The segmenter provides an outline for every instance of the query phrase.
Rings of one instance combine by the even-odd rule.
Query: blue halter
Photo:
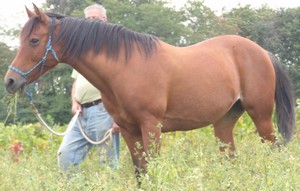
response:
[[[16,72],[22,76],[22,77],[26,79],[27,82],[28,78],[28,75],[33,71],[40,65],[43,65],[41,66],[40,75],[41,75],[44,69],[44,64],[47,58],[49,52],[50,50],[52,54],[59,63],[59,60],[55,51],[52,47],[51,43],[53,31],[54,31],[54,26],[53,24],[55,20],[55,18],[51,17],[50,20],[50,29],[48,41],[46,47],[46,51],[44,55],[40,61],[32,68],[26,72],[22,72],[22,71],[18,69],[13,66],[8,66],[8,68]]]

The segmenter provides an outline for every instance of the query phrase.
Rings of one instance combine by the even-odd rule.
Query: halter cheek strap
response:
[[[28,75],[33,71],[40,65],[41,65],[40,74],[40,76],[43,72],[45,64],[46,59],[49,52],[50,51],[56,60],[59,62],[58,56],[57,55],[51,44],[53,31],[54,31],[54,24],[55,18],[51,17],[50,20],[50,29],[48,41],[46,47],[46,51],[44,55],[40,61],[32,68],[26,72],[22,72],[22,71],[13,66],[8,66],[8,68],[16,72],[26,79],[27,82],[28,80]]]

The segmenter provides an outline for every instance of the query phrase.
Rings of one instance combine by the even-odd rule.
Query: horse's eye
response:
[[[33,38],[30,40],[30,44],[34,46],[38,45],[39,43],[39,39]]]

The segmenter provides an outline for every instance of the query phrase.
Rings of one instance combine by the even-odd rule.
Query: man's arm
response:
[[[72,113],[74,114],[78,111],[82,112],[82,108],[80,104],[80,102],[79,104],[75,98],[76,81],[75,79],[72,85],[71,95],[72,105]]]

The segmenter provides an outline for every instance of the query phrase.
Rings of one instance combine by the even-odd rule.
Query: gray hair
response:
[[[96,4],[92,4],[94,5],[91,5],[87,7],[84,9],[84,11],[85,15],[87,11],[93,9],[99,10],[102,14],[102,16],[106,17],[106,10],[102,5]]]

